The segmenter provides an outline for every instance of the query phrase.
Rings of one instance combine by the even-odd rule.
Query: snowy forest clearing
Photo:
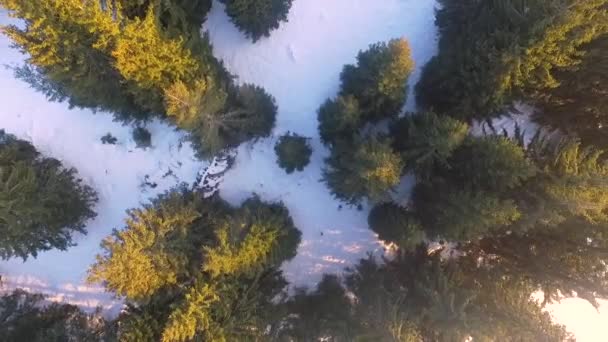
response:
[[[337,0],[330,2],[318,0],[299,0],[294,3],[287,23],[269,37],[254,44],[247,40],[230,24],[219,3],[215,3],[205,28],[210,32],[216,55],[224,61],[228,69],[239,77],[239,81],[256,83],[266,88],[277,100],[279,112],[273,137],[241,146],[233,167],[225,176],[220,186],[221,196],[236,205],[255,192],[264,200],[283,201],[303,234],[298,256],[284,267],[288,279],[296,285],[313,285],[324,272],[339,272],[369,252],[381,251],[382,247],[367,226],[368,207],[358,210],[335,201],[324,184],[320,183],[322,162],[327,153],[318,140],[316,110],[326,98],[335,95],[342,64],[353,62],[357,52],[371,43],[404,36],[410,41],[418,70],[410,82],[415,83],[421,66],[435,53],[434,1],[401,1]],[[65,252],[47,252],[25,263],[15,260],[0,264],[0,272],[8,275],[7,284],[56,294],[56,299],[63,299],[88,306],[111,306],[114,302],[99,289],[83,286],[85,273],[99,249],[98,244],[112,229],[121,227],[127,210],[180,182],[193,183],[199,171],[208,165],[196,160],[187,144],[179,148],[182,136],[166,125],[154,122],[146,126],[152,133],[152,148],[147,150],[136,149],[131,137],[131,129],[112,122],[110,116],[102,113],[94,115],[85,110],[68,110],[65,104],[48,103],[44,97],[13,77],[11,70],[1,69],[0,80],[4,91],[0,127],[21,138],[29,140],[44,153],[62,160],[66,165],[77,167],[81,176],[99,192],[101,200],[96,209],[99,215],[88,227],[89,235],[77,239],[78,245]],[[278,136],[289,131],[312,138],[314,152],[310,165],[303,171],[288,176],[277,165],[273,147]],[[1,37],[2,64],[19,64],[24,58],[8,47],[8,39]],[[118,145],[103,145],[99,139],[107,132],[118,138]],[[560,306],[555,317],[562,318],[569,311],[568,306]],[[591,324],[593,319],[583,319],[577,314],[576,323]],[[591,327],[576,331],[582,340]],[[409,109],[415,108],[410,96]],[[0,20],[6,22],[4,13]]]

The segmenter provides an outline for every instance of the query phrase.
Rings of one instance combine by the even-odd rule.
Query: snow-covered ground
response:
[[[323,160],[328,153],[318,140],[316,110],[325,99],[336,95],[342,65],[354,62],[357,52],[373,43],[403,36],[410,41],[417,66],[411,85],[417,80],[421,66],[436,52],[434,17],[435,0],[295,0],[287,22],[269,37],[254,44],[244,38],[228,20],[221,4],[216,2],[205,27],[210,33],[216,54],[241,81],[261,85],[276,98],[279,109],[276,128],[270,138],[240,146],[233,168],[224,175],[219,191],[222,196],[235,205],[255,192],[267,200],[281,200],[286,204],[304,237],[297,257],[285,266],[286,276],[296,285],[314,285],[324,272],[339,272],[370,252],[381,252],[383,248],[367,226],[367,206],[360,210],[343,205],[333,199],[324,185],[319,182]],[[110,115],[82,110],[69,110],[65,104],[50,103],[22,82],[13,78],[11,71],[0,67],[0,128],[32,142],[42,152],[78,169],[81,176],[99,192],[98,217],[88,225],[89,235],[77,237],[78,246],[63,252],[43,252],[36,260],[0,262],[0,271],[9,286],[19,286],[54,294],[55,299],[73,302],[89,307],[97,305],[116,309],[118,302],[98,288],[84,285],[85,272],[99,250],[99,242],[115,228],[122,227],[125,211],[180,182],[193,183],[198,175],[208,164],[196,160],[187,144],[179,144],[182,135],[158,121],[148,126],[152,133],[153,149],[136,149],[128,128],[112,122]],[[608,302],[603,316],[592,312],[589,305],[579,300],[570,300],[564,304],[551,307],[560,322],[565,323],[584,341],[603,341],[608,327]],[[273,148],[278,136],[289,131],[310,137],[314,150],[311,163],[304,171],[288,175],[277,167]],[[0,64],[21,63],[24,58],[9,47],[6,37],[0,36]],[[118,138],[118,145],[102,145],[99,138],[109,132]],[[5,14],[0,12],[0,25],[9,22]],[[157,184],[156,188],[141,185],[146,181]],[[408,110],[416,107],[410,95]]]

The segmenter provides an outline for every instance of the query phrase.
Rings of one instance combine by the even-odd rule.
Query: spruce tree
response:
[[[38,294],[31,294],[21,289],[17,289],[0,297],[0,335],[3,341],[11,342],[26,341],[36,342],[59,341],[106,341],[115,338],[112,334],[109,323],[104,320],[99,310],[92,314],[87,314],[74,305],[53,303],[44,306],[45,296]]]
[[[123,13],[130,19],[138,18],[144,19],[151,7],[154,12],[155,18],[159,25],[166,32],[175,37],[180,36],[200,35],[200,30],[212,5],[212,0],[119,0]]]
[[[85,225],[88,220],[96,216],[92,208],[97,199],[95,191],[77,178],[76,170],[64,168],[57,159],[41,157],[32,145],[0,131],[0,257],[4,259],[15,257],[26,259],[30,256],[36,257],[39,252],[56,248],[62,250],[74,245],[73,235],[77,233],[86,233]]]
[[[69,0],[63,1],[45,0],[34,2],[27,0],[1,0],[0,5],[7,9],[12,16],[22,19],[25,25],[23,29],[13,25],[2,28],[19,49],[29,55],[28,62],[34,67],[21,69],[20,74],[26,81],[31,81],[35,88],[43,88],[51,100],[68,100],[71,106],[90,108],[114,112],[119,120],[127,121],[145,119],[151,115],[148,109],[137,102],[132,94],[132,90],[118,70],[115,69],[111,55],[117,37],[120,33],[120,15],[114,16],[114,9],[109,2],[104,10],[98,0]]]
[[[382,138],[371,137],[366,139],[360,138],[354,143],[341,142],[332,149],[330,157],[326,159],[326,166],[323,172],[323,179],[335,197],[351,204],[358,204],[366,197],[374,201],[382,199],[390,191],[399,184],[404,165],[399,155],[393,152],[390,145],[390,141]]]
[[[153,10],[149,10],[144,19],[135,18],[126,25],[117,39],[111,56],[115,59],[115,67],[125,79],[132,85],[133,93],[138,104],[156,113],[164,113],[162,92],[170,87],[177,81],[188,83],[194,81],[201,71],[198,62],[184,45],[182,39],[168,39],[159,28],[154,18]]]
[[[412,249],[422,242],[424,235],[422,232],[422,227],[420,223],[413,213],[402,207],[390,202],[377,204],[371,211],[368,218],[368,223],[371,230],[378,234],[379,239],[385,241],[397,244],[400,248],[407,249]]]
[[[391,134],[394,149],[401,153],[408,169],[413,170],[419,179],[427,179],[438,166],[448,166],[448,160],[454,151],[462,145],[468,134],[468,126],[464,123],[448,117],[440,117],[432,112],[424,112],[406,115],[395,122],[391,125]]]
[[[294,134],[289,134],[289,133],[280,137],[279,140],[275,146],[275,150],[278,160],[278,165],[282,168],[289,174],[293,173],[296,170],[301,171],[309,164],[312,153],[312,149],[309,144],[307,138]]]
[[[209,157],[227,148],[235,147],[250,139],[268,136],[274,126],[277,109],[274,98],[259,87],[249,84],[228,88],[216,83],[210,78],[196,80],[193,87],[188,87],[184,82],[177,82],[164,92],[168,115],[178,126],[190,132],[193,143],[197,148],[202,157]]]
[[[574,0],[532,0],[528,1],[510,0],[501,1],[453,0],[441,0],[436,22],[440,31],[439,53],[424,68],[422,77],[417,87],[418,102],[423,108],[465,119],[486,118],[500,114],[514,99],[528,98],[537,92],[555,88],[559,85],[555,76],[557,69],[574,66],[579,63],[582,46],[608,31],[608,13],[605,0],[578,1]]]
[[[362,116],[357,99],[351,95],[346,96],[340,96],[334,100],[329,99],[320,107],[318,111],[319,131],[322,142],[327,145],[332,144],[339,140],[344,140],[351,139],[363,123]]]
[[[286,208],[280,204],[267,204],[256,198],[246,200],[240,208],[234,208],[216,197],[204,199],[197,193],[181,188],[163,195],[144,208],[132,211],[125,230],[116,232],[103,243],[104,252],[90,270],[90,282],[101,282],[110,290],[121,296],[125,296],[131,308],[119,318],[119,333],[127,342],[145,338],[164,341],[219,340],[242,340],[261,336],[273,300],[287,285],[278,269],[282,262],[293,257],[300,240],[300,233],[294,226]]]
[[[584,53],[580,64],[560,69],[555,76],[559,84],[556,88],[540,92],[534,95],[534,102],[539,108],[534,117],[541,123],[560,130],[566,133],[578,136],[585,145],[593,145],[603,148],[608,148],[608,136],[605,131],[608,124],[608,34],[605,35],[584,46]]]
[[[359,103],[362,114],[362,118],[366,121],[376,121],[386,118],[397,116],[406,102],[408,89],[407,82],[414,68],[414,63],[412,59],[409,44],[405,39],[396,39],[386,43],[379,43],[371,45],[368,50],[360,52],[357,57],[357,65],[346,65],[341,74],[341,96],[352,95]]]
[[[446,163],[450,166],[443,171],[452,184],[464,184],[476,190],[485,190],[495,193],[501,193],[507,190],[516,188],[535,175],[537,169],[533,162],[527,158],[524,148],[518,145],[514,140],[500,136],[487,136],[483,137],[472,137],[466,140],[461,147],[456,150]]]
[[[230,17],[232,22],[249,38],[255,42],[264,37],[269,37],[272,30],[279,28],[281,22],[287,21],[289,11],[292,5],[293,0],[219,0],[225,4],[226,10],[226,14]]]

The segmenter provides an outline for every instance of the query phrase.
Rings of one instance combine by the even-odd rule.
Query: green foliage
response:
[[[110,340],[112,337],[108,328],[99,311],[90,315],[85,313],[75,306],[71,305],[54,303],[44,306],[44,296],[37,294],[31,294],[19,289],[0,297],[0,335],[3,341],[12,342],[26,341],[33,342],[62,341],[97,341]]]
[[[289,11],[291,7],[293,0],[219,0],[226,5],[226,14],[230,17],[232,22],[249,38],[255,42],[263,37],[269,37],[272,30],[279,28],[280,22],[287,21]]]
[[[549,227],[545,225],[538,226],[533,230],[523,233],[512,234],[504,236],[488,236],[481,240],[468,245],[463,249],[473,258],[481,256],[488,256],[487,263],[502,274],[531,281],[535,287],[543,290],[546,302],[558,301],[564,296],[576,296],[584,299],[599,308],[598,298],[608,298],[608,276],[605,271],[606,256],[608,251],[608,242],[605,224],[592,224],[583,219],[570,219],[560,224]]]
[[[352,340],[354,336],[351,324],[350,310],[351,303],[338,277],[333,275],[325,275],[314,291],[309,291],[305,288],[298,288],[293,296],[284,305],[285,316],[283,321],[279,322],[276,334],[275,341],[315,341],[332,336],[331,341],[345,341]]]
[[[398,115],[406,102],[407,90],[407,81],[414,68],[414,63],[411,57],[411,52],[408,42],[403,39],[396,39],[389,42],[371,45],[368,50],[360,52],[357,57],[357,65],[345,65],[341,75],[342,86],[341,91],[342,96],[352,95],[359,103],[363,118],[367,121],[376,121]]]
[[[167,39],[157,25],[151,9],[144,19],[136,18],[123,27],[120,35],[116,41],[112,56],[115,60],[115,67],[130,84],[134,85],[133,92],[138,104],[158,113],[164,112],[163,103],[163,90],[168,88],[178,81],[190,82],[198,76],[199,68],[198,62],[184,45],[182,39]]]
[[[28,63],[33,66],[19,69],[17,75],[29,82],[37,89],[42,90],[51,100],[64,100],[68,97],[70,106],[83,107],[111,111],[116,114],[117,119],[127,121],[143,119],[150,116],[149,111],[135,101],[129,86],[123,77],[114,67],[111,54],[116,38],[120,32],[120,16],[113,18],[113,8],[110,3],[104,11],[97,0],[68,0],[64,1],[44,0],[33,3],[28,0],[1,0],[0,5],[10,11],[11,15],[22,19],[25,27],[9,26],[2,28],[20,50],[29,54]]]
[[[401,153],[407,167],[414,170],[417,176],[421,179],[427,179],[437,166],[449,166],[448,161],[454,150],[460,147],[463,143],[468,135],[468,126],[464,123],[448,117],[440,117],[432,112],[424,112],[407,115],[396,121],[391,127],[391,136],[393,140],[393,146],[395,150]]]
[[[365,196],[373,200],[378,200],[387,195],[389,191],[399,184],[403,167],[403,163],[399,155],[393,152],[390,145],[390,141],[372,137],[368,139],[356,141],[354,145],[350,143],[342,143],[337,145],[332,149],[330,157],[326,159],[326,167],[323,171],[323,179],[336,197],[351,204],[358,204]]]
[[[132,133],[133,139],[135,142],[137,147],[140,148],[147,148],[151,146],[151,133],[146,129],[142,127],[136,127],[133,131]]]
[[[307,138],[294,134],[287,134],[280,137],[279,140],[275,146],[275,153],[277,154],[279,166],[284,169],[288,174],[292,173],[296,170],[301,171],[309,164],[312,153],[312,149],[309,144]]]
[[[370,229],[377,233],[380,240],[395,243],[401,248],[406,249],[412,249],[422,242],[424,237],[421,225],[416,218],[410,211],[391,202],[387,202],[376,205],[371,211],[368,218],[368,222]]]
[[[300,240],[300,233],[295,227],[287,209],[282,204],[266,204],[257,197],[253,197],[245,202],[230,220],[216,229],[216,245],[210,248],[204,246],[205,256],[205,264],[203,269],[212,275],[240,273],[254,274],[260,271],[259,267],[278,266],[284,261],[293,258]]]
[[[491,192],[460,190],[437,187],[429,187],[419,185],[416,189],[414,195],[414,202],[416,210],[428,233],[432,236],[445,238],[457,241],[465,241],[482,237],[490,232],[504,232],[516,221],[522,217],[522,213],[514,201],[509,199],[503,199]]]
[[[332,144],[337,141],[351,139],[354,133],[358,130],[362,123],[362,114],[359,108],[358,101],[351,95],[346,96],[340,96],[334,100],[329,99],[319,108],[318,113],[319,129],[321,140],[324,144]]]
[[[216,84],[210,79],[202,80],[198,79],[192,88],[181,82],[177,82],[164,93],[169,117],[180,127],[189,130],[194,144],[198,149],[202,157],[209,157],[227,148],[235,147],[249,139],[268,136],[274,126],[277,109],[274,98],[259,87],[247,84],[228,89]]]
[[[421,80],[417,87],[418,102],[424,108],[464,119],[483,118],[499,114],[515,98],[554,88],[559,85],[554,75],[558,69],[577,65],[580,58],[581,46],[608,31],[608,13],[605,0],[578,1],[574,0],[532,0],[528,1],[510,0],[501,1],[453,0],[441,0],[436,22],[441,34],[439,45],[440,53],[425,66]]]
[[[215,341],[240,340],[258,336],[266,319],[266,307],[272,307],[272,301],[286,285],[278,268],[284,261],[294,257],[300,240],[300,232],[295,228],[287,210],[282,204],[268,204],[255,197],[246,201],[238,208],[234,208],[216,197],[204,199],[201,195],[182,188],[161,196],[144,208],[131,211],[125,230],[117,231],[101,245],[106,253],[98,257],[89,274],[89,281],[103,283],[108,290],[125,297],[132,308],[120,318],[119,335],[127,341],[137,341],[143,339],[173,341],[210,340]]]
[[[421,246],[414,251],[401,253],[393,260],[387,260],[381,265],[371,258],[362,260],[346,277],[346,286],[342,286],[335,276],[325,276],[315,291],[307,292],[301,290],[285,304],[284,319],[278,324],[281,328],[271,331],[276,340],[311,341],[321,339],[332,341],[392,341],[407,342],[430,341],[461,341],[471,337],[477,341],[570,341],[571,337],[562,326],[553,323],[549,314],[543,311],[540,305],[531,298],[531,293],[536,290],[531,283],[509,277],[502,277],[486,269],[475,266],[473,260],[465,257],[459,260],[442,261],[438,253],[428,254],[426,246]]]
[[[499,193],[516,188],[535,175],[537,167],[526,157],[524,149],[511,139],[500,136],[486,136],[484,137],[467,139],[461,147],[455,151],[453,155],[448,161],[450,167],[447,171],[451,182],[455,184],[465,184],[476,190],[485,190],[495,193]]]
[[[74,245],[72,238],[74,233],[86,233],[85,222],[97,215],[91,210],[97,199],[95,191],[77,178],[76,170],[63,168],[60,162],[55,159],[41,157],[31,144],[0,131],[0,257],[4,259],[17,256],[25,259],[29,256],[36,257],[38,252],[56,248],[62,250]]]
[[[604,129],[608,126],[608,33],[583,47],[585,52],[582,58],[581,63],[558,71],[555,76],[559,84],[556,88],[535,94],[535,103],[540,109],[535,116],[537,120],[544,124],[549,125],[564,132],[577,135],[585,145],[593,145],[603,148],[608,148],[608,140]]]
[[[212,4],[211,0],[118,0],[122,10],[127,17],[133,19],[137,17],[144,20],[151,6],[153,8],[156,21],[163,30],[173,36],[183,36],[200,35],[199,31],[206,18],[207,14],[211,8]]]
[[[96,264],[91,267],[89,282],[102,282],[107,289],[130,300],[139,301],[145,301],[155,294],[161,288],[177,284],[181,278],[188,276],[190,271],[188,267],[190,255],[197,248],[185,239],[194,234],[189,228],[201,215],[197,209],[195,199],[178,192],[174,192],[161,197],[151,204],[146,206],[142,209],[137,209],[130,212],[126,230],[114,231],[112,236],[105,239],[102,244],[102,248],[106,251],[106,255],[98,256]]]

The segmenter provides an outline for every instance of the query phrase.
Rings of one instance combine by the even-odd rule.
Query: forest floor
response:
[[[236,205],[255,193],[267,201],[284,201],[303,236],[297,256],[283,267],[286,277],[296,286],[314,286],[324,273],[339,273],[369,253],[382,254],[384,248],[367,226],[368,204],[358,208],[348,206],[334,199],[320,179],[323,159],[329,154],[318,139],[316,110],[327,98],[335,96],[338,90],[340,72],[344,64],[354,63],[357,52],[372,43],[405,36],[411,44],[416,70],[410,81],[410,95],[406,110],[413,110],[415,106],[411,92],[422,67],[436,52],[434,17],[435,0],[295,0],[287,22],[269,37],[252,44],[228,20],[220,3],[215,2],[204,29],[209,32],[215,54],[242,83],[254,83],[263,87],[276,98],[279,109],[276,126],[270,138],[244,144],[235,151],[236,157],[230,170],[213,180],[223,198]],[[78,245],[65,252],[53,251],[41,253],[37,259],[0,261],[0,272],[7,288],[20,287],[50,294],[53,300],[66,301],[90,308],[100,305],[110,313],[116,313],[121,303],[98,287],[85,284],[86,271],[100,250],[99,243],[115,228],[121,228],[128,209],[133,208],[180,183],[195,184],[206,169],[210,174],[221,173],[222,165],[197,160],[182,134],[165,124],[155,121],[145,126],[152,132],[152,147],[144,150],[136,147],[131,135],[132,128],[113,122],[110,114],[70,108],[64,103],[51,103],[23,82],[14,78],[11,68],[0,67],[0,128],[32,143],[44,154],[61,160],[65,165],[77,168],[81,177],[99,192],[98,216],[88,224],[88,235],[76,237]],[[600,315],[587,303],[577,299],[571,299],[548,308],[559,322],[565,324],[581,341],[595,341],[608,324],[608,302]],[[289,131],[308,137],[314,150],[310,165],[303,171],[288,175],[277,166],[274,146],[279,136]],[[8,39],[0,34],[0,65],[17,66],[26,58],[10,47]],[[100,138],[109,132],[119,140],[115,145],[102,144]],[[407,177],[399,191],[408,191],[413,183]],[[6,13],[0,11],[0,24],[9,23]]]

